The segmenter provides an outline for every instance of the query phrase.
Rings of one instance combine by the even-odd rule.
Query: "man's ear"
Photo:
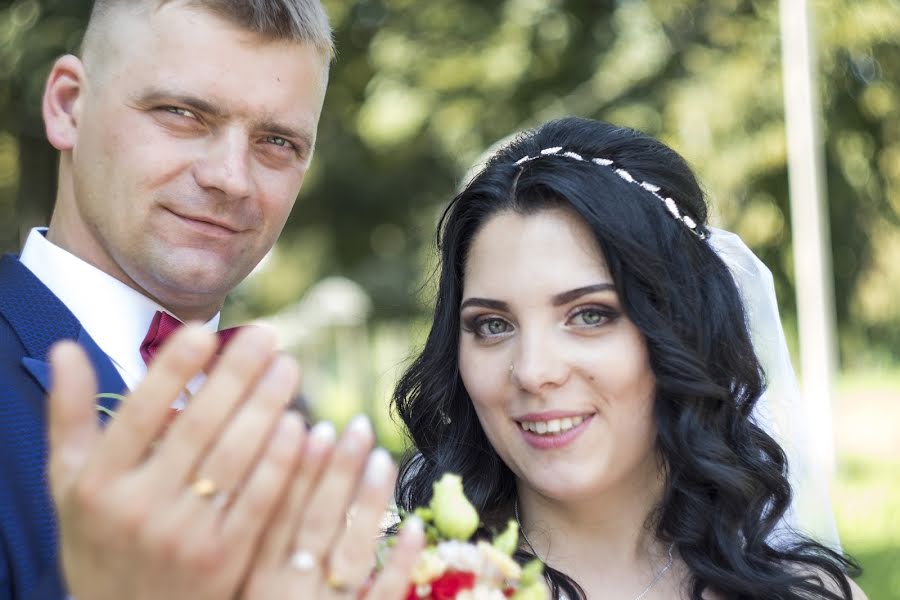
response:
[[[58,58],[51,70],[46,83],[42,104],[42,111],[47,138],[54,147],[61,151],[71,150],[75,145],[83,95],[85,91],[86,77],[84,66],[80,59],[72,55],[66,55]]]

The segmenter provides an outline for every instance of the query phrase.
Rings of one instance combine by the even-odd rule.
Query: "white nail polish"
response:
[[[313,426],[310,432],[310,441],[313,442],[324,445],[333,443],[336,437],[336,433],[334,425],[330,422],[326,421],[322,421]]]
[[[360,414],[353,417],[348,424],[347,427],[348,432],[352,432],[360,434],[366,434],[372,431],[372,427],[369,418],[364,414]]]
[[[384,448],[376,448],[369,456],[365,472],[365,480],[372,485],[379,485],[383,484],[390,470],[392,460],[389,453]]]
[[[410,534],[415,535],[424,535],[424,525],[421,519],[417,516],[413,515],[405,520],[403,524],[403,529],[408,529]]]

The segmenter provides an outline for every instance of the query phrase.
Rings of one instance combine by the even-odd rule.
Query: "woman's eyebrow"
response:
[[[469,298],[463,301],[460,306],[460,310],[470,306],[475,306],[497,310],[504,311],[508,311],[509,305],[505,302],[496,300],[473,297],[474,298]]]
[[[577,299],[582,296],[592,293],[604,291],[615,291],[615,286],[611,283],[600,283],[581,287],[558,294],[552,297],[552,305],[557,306],[567,304]]]
[[[553,296],[551,300],[554,306],[560,306],[571,302],[582,296],[593,293],[605,291],[615,291],[614,284],[605,282],[576,288]],[[503,301],[484,298],[472,297],[463,301],[460,306],[460,310],[470,306],[476,306],[496,310],[505,311],[509,311],[509,304]]]

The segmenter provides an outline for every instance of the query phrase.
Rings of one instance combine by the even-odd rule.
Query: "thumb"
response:
[[[96,380],[93,367],[82,348],[72,341],[64,341],[54,345],[50,350],[51,378],[52,385],[48,400],[49,416],[49,480],[54,499],[58,502],[65,493],[75,476],[85,464],[90,453],[99,438],[100,432],[95,410]]]

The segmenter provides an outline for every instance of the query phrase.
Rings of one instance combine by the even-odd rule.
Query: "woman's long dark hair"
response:
[[[657,390],[654,411],[658,450],[666,468],[663,496],[648,524],[662,543],[672,543],[692,574],[690,597],[699,600],[705,590],[736,599],[851,598],[845,573],[858,569],[851,560],[798,534],[794,543],[772,543],[772,533],[792,501],[785,454],[776,442],[751,419],[751,412],[764,387],[763,375],[748,333],[741,297],[727,267],[705,241],[668,213],[665,206],[649,192],[615,174],[614,168],[624,168],[638,180],[654,183],[705,231],[707,208],[701,188],[684,159],[660,142],[637,131],[585,119],[565,118],[526,133],[496,153],[444,212],[438,234],[441,267],[433,325],[423,350],[401,379],[393,397],[394,408],[406,425],[416,449],[402,464],[397,491],[398,504],[407,511],[429,502],[433,483],[448,471],[463,475],[466,493],[481,512],[487,528],[500,530],[513,515],[516,479],[487,441],[457,368],[464,267],[471,241],[486,221],[501,210],[528,214],[559,205],[575,212],[592,229],[612,275],[623,307],[646,341]],[[614,161],[611,168],[555,155],[515,165],[522,158],[552,147]],[[571,598],[585,597],[577,583],[561,572],[549,570],[555,596],[562,590]]]

